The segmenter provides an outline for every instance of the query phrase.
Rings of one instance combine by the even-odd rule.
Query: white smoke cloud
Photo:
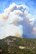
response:
[[[25,5],[18,5],[14,3],[12,4],[7,8],[6,8],[2,14],[0,14],[0,37],[1,39],[10,35],[12,36],[21,37],[22,37],[23,34],[23,26],[24,28],[25,29],[27,28],[28,30],[25,30],[24,29],[24,32],[29,31],[31,30],[28,28],[27,27],[30,27],[33,26],[34,22],[34,19],[31,15],[28,10],[30,9]],[[24,24],[26,25],[23,25]]]

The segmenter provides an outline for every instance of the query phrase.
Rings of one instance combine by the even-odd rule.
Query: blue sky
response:
[[[25,4],[29,7],[30,13],[34,15],[35,17],[36,15],[36,0],[0,0],[0,13],[2,13],[6,7],[7,8],[11,3],[15,2],[13,3],[20,4]]]
[[[32,7],[30,9],[34,8],[32,9],[36,8],[36,0],[0,0],[0,11],[1,13],[4,9],[5,8],[9,6],[9,4],[13,3],[14,2],[18,4],[24,4],[24,3],[30,7]]]

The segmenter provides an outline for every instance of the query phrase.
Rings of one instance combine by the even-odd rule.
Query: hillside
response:
[[[0,54],[2,53],[3,54],[36,54],[36,39],[32,39],[20,38],[10,36],[8,37],[7,37],[3,39],[0,40]]]

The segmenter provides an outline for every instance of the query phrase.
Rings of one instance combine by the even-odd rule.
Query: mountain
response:
[[[3,54],[36,54],[36,39],[32,39],[24,38],[14,37],[10,36],[3,39],[0,39],[0,54],[2,53]]]

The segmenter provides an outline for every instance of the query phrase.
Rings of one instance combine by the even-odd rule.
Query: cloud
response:
[[[33,35],[36,35],[36,27],[33,27],[32,32]]]
[[[0,32],[1,30],[0,34],[1,38],[0,36],[1,39],[6,37],[10,35],[12,36],[21,37],[22,37],[23,31],[23,27],[21,23],[19,23],[23,21],[23,17],[22,19],[20,15],[22,15],[22,11],[18,10],[15,10],[15,7],[17,7],[16,4],[15,5],[14,3],[9,6],[9,7],[4,10],[4,13],[0,14]]]
[[[30,14],[26,9],[24,12],[24,16],[26,17],[26,21],[30,24],[33,25],[34,23],[34,16],[33,18],[32,14]]]
[[[0,33],[1,37],[4,38],[10,35],[18,37],[22,37],[22,31],[23,33],[22,28],[22,26],[21,25],[17,26],[16,26],[12,24],[13,25],[7,25],[1,28],[2,31]]]
[[[31,32],[31,28],[32,28],[34,23],[34,19],[30,13],[29,12],[29,8],[25,5],[18,5],[14,3],[12,4],[10,4],[8,8],[7,7],[1,15],[0,13],[0,37],[1,39],[10,35],[12,36],[21,37],[22,37],[23,33],[27,35],[28,33],[30,36]],[[24,30],[24,31],[23,32],[23,30]]]

